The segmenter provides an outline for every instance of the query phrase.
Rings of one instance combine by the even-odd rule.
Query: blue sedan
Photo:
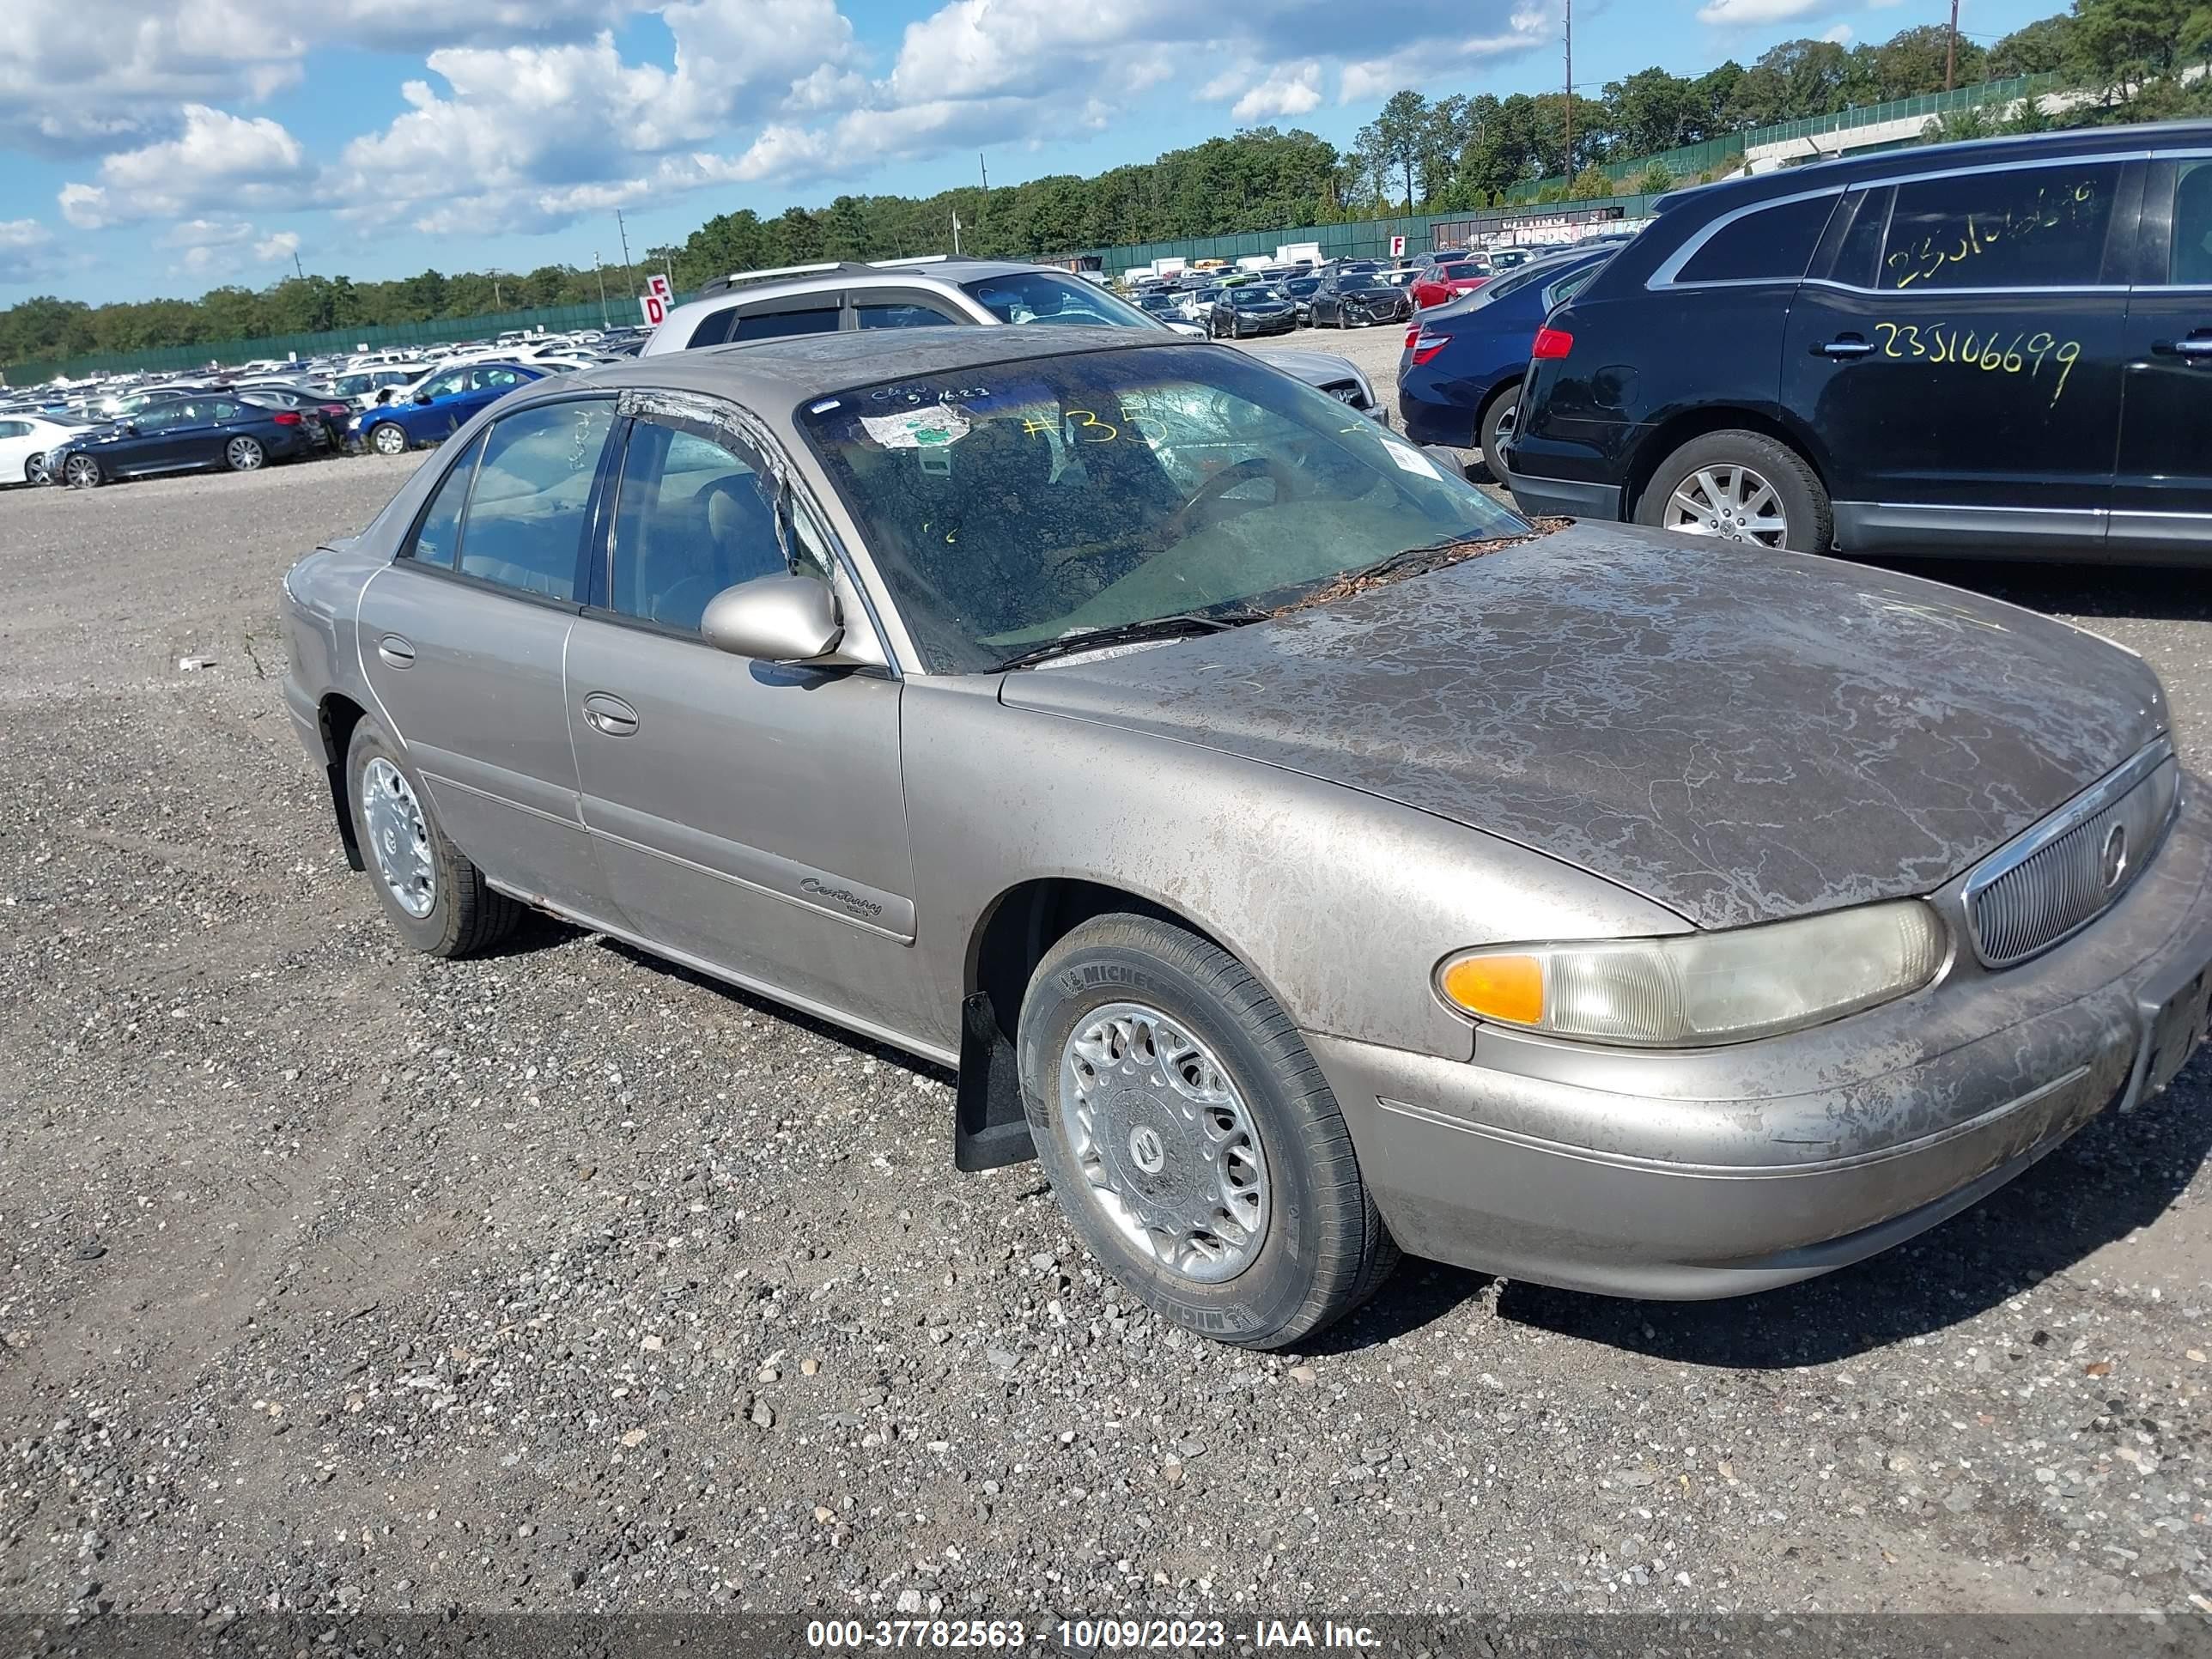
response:
[[[1502,429],[1512,413],[1543,320],[1607,260],[1615,248],[1609,244],[1599,249],[1567,252],[1529,262],[1459,300],[1422,312],[1401,355],[1398,370],[1399,402],[1407,435],[1419,444],[1480,449],[1491,462]],[[1491,471],[1502,480],[1504,473],[1493,461]]]
[[[399,454],[419,444],[441,442],[483,409],[515,388],[545,377],[549,370],[514,363],[483,362],[456,367],[433,376],[410,400],[377,406],[355,416],[348,425],[348,437],[381,454]]]

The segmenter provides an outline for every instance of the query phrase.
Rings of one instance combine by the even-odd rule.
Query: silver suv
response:
[[[675,308],[649,338],[640,355],[652,356],[696,348],[817,333],[951,325],[1073,324],[1159,331],[1170,325],[1067,270],[1030,264],[932,256],[873,262],[830,262],[732,274],[707,283],[701,298]],[[1270,363],[1386,424],[1389,419],[1366,376],[1349,360],[1335,354],[1272,349],[1265,355]]]

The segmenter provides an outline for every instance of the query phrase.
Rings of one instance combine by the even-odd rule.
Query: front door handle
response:
[[[377,647],[379,656],[390,667],[404,670],[411,667],[416,659],[416,652],[412,643],[403,636],[388,633],[380,639]]]
[[[2212,335],[2201,331],[2177,340],[2154,342],[2152,348],[2154,354],[2179,356],[2194,362],[2212,362]]]
[[[1814,345],[1812,349],[1814,355],[1837,359],[1852,359],[1865,356],[1875,351],[1876,348],[1856,333],[1845,333],[1832,340]]]
[[[593,692],[583,698],[582,709],[586,721],[598,732],[611,737],[624,737],[634,734],[639,727],[639,719],[635,710],[622,700],[603,692]]]

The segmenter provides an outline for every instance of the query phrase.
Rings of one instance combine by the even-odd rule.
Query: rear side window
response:
[[[837,331],[840,326],[840,304],[833,295],[826,305],[804,309],[748,313],[734,313],[734,323],[728,339],[744,342]]]
[[[1989,171],[1899,184],[1875,283],[1883,292],[2084,286],[2098,283],[2120,174],[2118,163]]]
[[[2180,165],[2172,219],[2172,248],[2168,276],[2169,284],[2199,286],[2212,284],[2212,161],[2185,161]]]
[[[469,491],[485,441],[480,434],[447,475],[418,525],[408,556],[418,562],[451,570],[455,568],[460,538],[461,521]]]
[[[1833,194],[1778,204],[1745,214],[1715,230],[1683,265],[1674,279],[1679,283],[1778,281],[1795,282],[1802,277],[1838,199]]]

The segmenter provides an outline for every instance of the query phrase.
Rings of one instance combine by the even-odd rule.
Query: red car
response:
[[[1419,309],[1441,305],[1461,295],[1473,292],[1490,280],[1492,273],[1486,265],[1470,261],[1437,264],[1430,272],[1412,284],[1411,291],[1414,307]]]

